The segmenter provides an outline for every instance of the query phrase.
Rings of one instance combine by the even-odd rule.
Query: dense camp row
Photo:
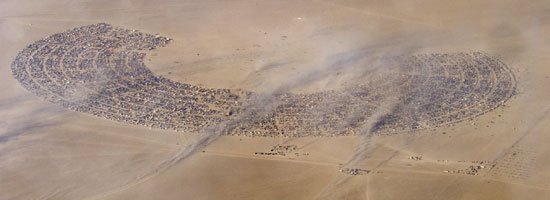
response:
[[[14,76],[26,89],[47,100],[72,110],[91,114],[113,120],[150,127],[190,132],[202,131],[209,127],[227,124],[229,128],[224,129],[224,134],[255,136],[331,136],[355,134],[366,131],[372,131],[380,134],[407,131],[455,122],[482,114],[502,104],[515,93],[515,80],[513,75],[504,64],[481,53],[427,54],[392,58],[393,62],[400,64],[397,69],[372,77],[360,84],[339,90],[305,94],[282,93],[268,96],[234,90],[205,88],[176,82],[154,75],[143,63],[145,52],[168,44],[169,38],[118,28],[102,23],[73,29],[53,35],[30,45],[20,52],[12,66]],[[389,107],[389,111],[377,116],[382,107]]]

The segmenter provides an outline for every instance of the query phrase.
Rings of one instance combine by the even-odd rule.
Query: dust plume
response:
[[[379,124],[383,122],[384,118],[388,115],[392,113],[398,103],[399,103],[400,95],[396,94],[386,96],[383,102],[376,110],[373,115],[368,118],[364,126],[358,128],[357,137],[358,143],[356,148],[350,159],[340,167],[343,168],[362,168],[361,163],[363,161],[367,158],[369,153],[371,153],[374,148],[376,138],[373,136]],[[326,185],[322,191],[320,191],[317,197],[318,199],[331,198],[333,194],[335,196],[337,188],[349,180],[352,177],[348,175],[340,175],[335,179],[330,182]]]
[[[373,140],[372,136],[377,127],[384,119],[384,117],[390,114],[398,103],[399,97],[397,96],[389,96],[383,103],[380,107],[378,107],[375,113],[367,119],[367,123],[358,131],[358,138],[359,142],[358,146],[350,160],[342,166],[350,168],[355,167],[362,161],[366,158],[368,153],[372,150]]]

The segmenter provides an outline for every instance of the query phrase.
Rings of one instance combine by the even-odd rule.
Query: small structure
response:
[[[341,171],[339,172],[345,173],[351,175],[365,175],[370,173],[372,171],[370,170],[363,169],[357,168],[343,168],[339,170]]]

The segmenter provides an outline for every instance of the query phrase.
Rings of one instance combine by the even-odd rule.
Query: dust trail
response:
[[[358,165],[358,163],[365,159],[367,155],[372,149],[373,137],[372,139],[373,133],[377,127],[380,122],[383,121],[384,117],[390,114],[399,102],[399,96],[392,96],[387,98],[387,99],[376,111],[367,121],[366,125],[362,127],[358,132],[358,138],[359,142],[358,147],[351,158],[343,167],[354,167]]]
[[[374,148],[374,141],[373,134],[376,130],[377,126],[383,121],[385,116],[389,115],[395,108],[399,101],[400,96],[396,95],[391,95],[378,107],[374,114],[367,119],[367,123],[359,129],[357,137],[358,137],[359,143],[351,158],[344,164],[343,163],[342,168],[359,168],[360,162],[366,159],[368,155]],[[323,199],[330,198],[330,195],[334,195],[337,188],[341,185],[348,181],[352,177],[348,175],[339,176],[334,180],[330,182],[318,194],[316,199]]]
[[[394,91],[388,91],[382,98],[384,99],[380,105],[376,109],[372,115],[368,116],[365,123],[358,127],[356,129],[358,143],[356,148],[350,159],[340,167],[344,168],[361,168],[360,163],[367,158],[369,153],[373,152],[375,145],[375,138],[373,136],[379,127],[384,122],[385,118],[393,112],[399,103],[401,98],[406,91],[402,91],[403,89],[396,86],[391,89]],[[335,195],[338,187],[350,180],[351,176],[342,174],[331,181],[319,192],[316,199],[337,198]],[[393,63],[388,63],[385,58],[380,58],[378,59],[370,60],[368,69],[362,74],[362,78],[366,78],[370,77],[371,73],[382,73],[386,70],[392,70],[397,66],[392,66]],[[364,107],[360,106],[354,109],[355,111],[352,115],[346,118],[347,123],[352,122],[358,118],[364,117]],[[392,80],[393,85],[398,85],[399,79]]]

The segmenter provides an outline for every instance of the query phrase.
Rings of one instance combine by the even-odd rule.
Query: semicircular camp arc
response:
[[[255,136],[329,136],[352,135],[365,130],[369,120],[383,103],[385,92],[398,90],[402,94],[390,111],[382,116],[369,130],[382,134],[398,133],[453,123],[481,115],[503,104],[515,94],[516,82],[514,75],[508,67],[498,60],[479,52],[459,53],[439,53],[402,56],[392,60],[399,62],[399,70],[359,85],[336,90],[305,94],[284,93],[271,96],[278,102],[269,112],[256,112],[249,102],[254,101],[254,92],[243,92],[227,89],[201,87],[189,84],[176,82],[155,75],[144,64],[143,59],[148,51],[167,45],[171,40],[165,37],[114,27],[104,22],[76,28],[52,35],[29,45],[18,54],[12,65],[13,75],[27,90],[44,99],[68,109],[122,122],[150,127],[188,132],[199,131],[211,126],[240,118],[232,128],[225,130],[224,134]]]

